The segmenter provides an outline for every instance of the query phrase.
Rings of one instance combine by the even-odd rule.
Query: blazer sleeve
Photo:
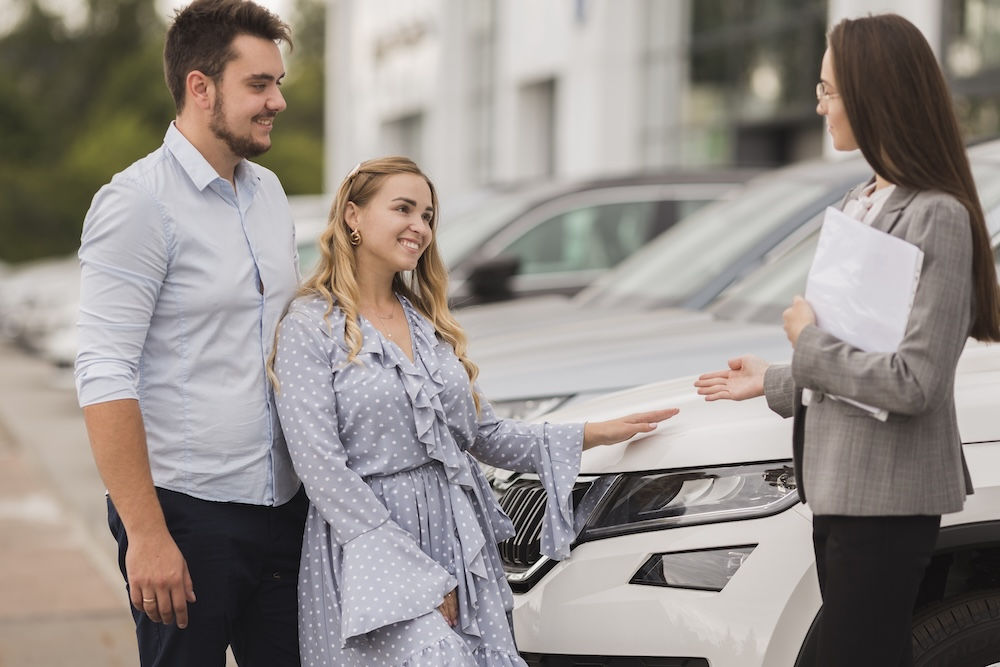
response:
[[[897,226],[897,235],[918,246],[924,253],[922,270],[904,337],[897,351],[892,353],[866,353],[811,325],[804,328],[796,342],[790,374],[797,386],[852,399],[902,415],[919,415],[932,409],[952,392],[955,365],[968,337],[972,308],[972,240],[968,212],[958,201],[948,195],[934,194],[913,201],[903,212]]]
[[[770,409],[781,416],[787,418],[793,416],[794,402],[794,383],[792,377],[791,366],[787,364],[776,364],[769,367],[765,374],[764,381],[764,390],[766,399]]]

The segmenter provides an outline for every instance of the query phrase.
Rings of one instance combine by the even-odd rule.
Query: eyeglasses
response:
[[[831,98],[839,97],[840,93],[828,92],[825,83],[821,82],[816,84],[816,96],[818,103],[826,104]]]

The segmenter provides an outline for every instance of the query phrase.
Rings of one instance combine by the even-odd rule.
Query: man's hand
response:
[[[186,628],[188,624],[187,604],[196,601],[191,578],[184,558],[169,533],[135,539],[130,533],[126,559],[126,571],[130,589],[130,598],[133,606],[147,615],[152,621],[165,624],[176,623],[179,628]]]
[[[123,399],[86,406],[83,411],[96,465],[127,534],[126,577],[133,606],[147,614],[152,621],[168,624],[176,622],[179,628],[185,628],[188,622],[187,603],[195,601],[192,582],[185,560],[168,530],[152,479],[141,412],[137,400]]]

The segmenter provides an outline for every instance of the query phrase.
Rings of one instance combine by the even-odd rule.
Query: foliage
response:
[[[48,12],[38,0],[22,0],[21,21],[0,38],[0,126],[4,127],[4,141],[0,141],[0,260],[14,262],[72,252],[78,245],[82,222],[93,195],[114,174],[159,146],[175,111],[162,75],[162,46],[166,25],[153,0],[87,0],[87,17],[80,29],[68,30],[61,16]],[[323,76],[323,0],[298,0],[292,20],[295,48],[287,59],[289,74],[283,88],[289,107],[276,121],[273,150],[258,160],[278,173],[290,195],[319,192],[322,186]]]

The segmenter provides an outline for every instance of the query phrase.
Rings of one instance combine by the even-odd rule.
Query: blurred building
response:
[[[828,26],[843,17],[887,10],[905,15],[923,30],[947,69],[969,137],[993,135],[1000,127],[1000,0],[588,0],[328,0],[327,141],[328,189],[332,189],[359,160],[395,152],[411,156],[432,174],[444,195],[452,197],[498,183],[601,175],[680,165],[778,165],[830,151],[814,95]]]

